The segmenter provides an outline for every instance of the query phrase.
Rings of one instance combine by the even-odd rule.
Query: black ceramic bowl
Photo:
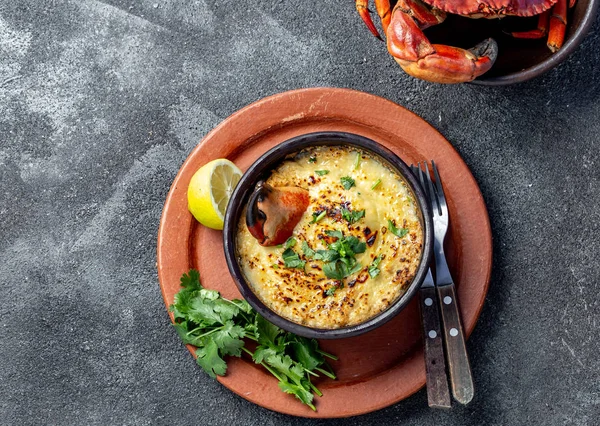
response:
[[[421,188],[405,163],[391,151],[370,139],[358,135],[341,132],[320,132],[302,135],[288,140],[271,149],[258,159],[244,174],[233,193],[227,208],[223,233],[225,254],[228,267],[241,293],[254,309],[269,321],[286,330],[305,337],[329,339],[351,337],[371,330],[389,321],[405,307],[416,293],[425,277],[432,253],[433,241],[433,230],[429,205]],[[386,310],[362,323],[348,327],[333,329],[317,329],[295,323],[278,315],[263,304],[250,288],[237,262],[236,233],[239,221],[246,220],[242,216],[243,210],[258,181],[267,178],[272,170],[288,155],[307,147],[324,145],[337,145],[358,147],[379,156],[383,159],[406,180],[415,196],[420,213],[423,230],[423,239],[424,243],[421,261],[413,281],[404,294]]]
[[[516,39],[506,34],[506,31],[517,31],[537,28],[537,16],[529,18],[517,17],[509,17],[502,19],[471,19],[449,14],[446,20],[442,24],[434,26],[426,30],[426,34],[433,43],[437,43],[469,48],[489,37],[495,38],[499,47],[499,55],[493,68],[472,83],[484,85],[506,85],[522,82],[540,75],[553,68],[562,62],[575,51],[593,25],[600,0],[577,0],[575,7],[569,10],[567,27],[564,44],[559,51],[553,54],[546,46],[546,38],[535,40]]]

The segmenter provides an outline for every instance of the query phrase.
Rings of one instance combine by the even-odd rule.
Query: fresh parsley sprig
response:
[[[182,288],[175,296],[174,302],[170,307],[175,320],[174,326],[184,343],[196,346],[197,363],[213,378],[217,375],[226,375],[227,365],[224,356],[241,356],[243,352],[249,354],[255,363],[260,364],[279,380],[279,386],[282,391],[293,395],[316,412],[313,400],[315,395],[323,395],[311,381],[311,377],[318,377],[320,373],[333,379],[337,378],[324,358],[337,359],[337,357],[320,350],[316,340],[304,338],[285,331],[270,323],[261,316],[244,300],[229,300],[222,297],[217,291],[205,289],[200,283],[199,274],[196,270],[191,270],[180,278]],[[254,352],[245,347],[245,339],[254,340],[257,344]]]

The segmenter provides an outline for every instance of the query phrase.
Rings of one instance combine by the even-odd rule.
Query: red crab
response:
[[[447,12],[473,18],[501,18],[507,16],[516,16],[525,17],[539,15],[537,28],[529,31],[510,33],[516,38],[541,38],[548,34],[547,45],[553,53],[562,46],[566,29],[567,11],[567,1],[570,7],[574,6],[576,0],[423,0],[398,0],[394,8],[390,8],[390,0],[375,0],[375,5],[387,38],[387,47],[389,52],[403,69],[410,75],[429,81],[441,83],[457,83],[471,81],[489,70],[496,60],[498,49],[496,42],[490,38],[468,50],[440,44],[431,44],[422,31],[427,28],[443,22]],[[368,7],[368,0],[356,0],[357,11],[369,29],[376,37],[381,38],[371,19]]]

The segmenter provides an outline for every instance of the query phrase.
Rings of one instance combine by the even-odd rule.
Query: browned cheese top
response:
[[[314,328],[333,329],[362,323],[385,310],[404,293],[414,277],[422,256],[423,235],[419,212],[412,192],[402,177],[378,157],[352,147],[320,146],[303,150],[282,162],[272,173],[266,182],[275,187],[296,186],[309,190],[310,205],[295,228],[292,236],[284,245],[276,247],[263,247],[250,234],[243,219],[239,222],[237,239],[238,261],[245,277],[256,295],[272,310],[281,316],[294,322]]]

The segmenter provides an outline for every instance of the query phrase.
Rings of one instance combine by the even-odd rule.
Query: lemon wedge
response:
[[[224,218],[227,205],[234,189],[243,174],[236,165],[227,159],[216,159],[206,164],[196,171],[190,181],[187,192],[188,202],[188,209],[196,219],[203,225],[213,229],[222,230],[224,225]]]

